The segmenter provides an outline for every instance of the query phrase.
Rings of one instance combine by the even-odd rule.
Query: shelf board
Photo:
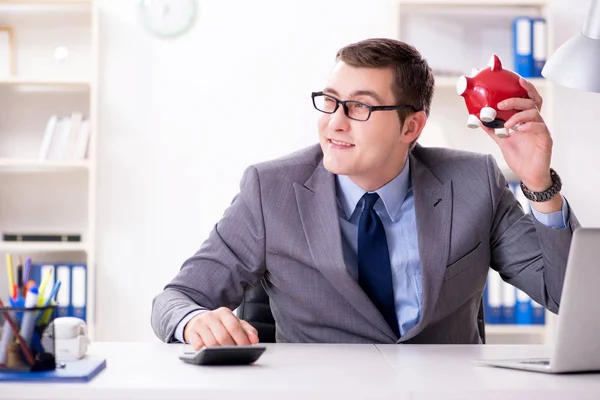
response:
[[[25,86],[47,88],[75,89],[84,90],[90,89],[90,81],[57,80],[47,79],[10,78],[8,79],[0,79],[0,86]]]
[[[94,2],[91,0],[0,0],[0,6],[8,5],[9,6],[83,6],[91,6]]]
[[[457,7],[468,6],[497,7],[540,7],[549,5],[549,0],[398,0],[400,5],[415,6]]]
[[[487,324],[485,327],[486,334],[497,334],[508,335],[512,334],[519,335],[517,334],[536,335],[544,335],[546,331],[545,325],[514,325],[492,324]]]
[[[460,76],[443,76],[435,76],[436,87],[443,88],[456,88],[456,84]],[[533,83],[535,87],[539,89],[543,89],[548,83],[547,79],[541,78],[526,78],[529,82]]]
[[[83,170],[89,170],[89,166],[90,164],[88,160],[47,160],[43,161],[34,159],[24,159],[0,158],[0,172],[57,172]]]
[[[0,241],[0,252],[17,253],[39,253],[62,252],[87,252],[87,245],[83,242],[14,242]]]

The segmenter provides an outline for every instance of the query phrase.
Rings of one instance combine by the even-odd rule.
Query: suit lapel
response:
[[[418,324],[407,332],[400,340],[404,341],[413,337],[422,331],[432,317],[442,284],[449,255],[452,211],[452,181],[441,182],[426,165],[413,155],[414,151],[410,154],[411,172],[411,177],[414,199],[418,238],[419,253],[422,267],[422,280],[423,300],[421,317]]]
[[[392,341],[397,339],[385,320],[355,280],[348,273],[343,257],[341,236],[336,196],[334,175],[325,169],[321,161],[307,182],[303,186],[295,182],[294,186],[295,194],[301,220],[308,245],[313,261],[323,274],[347,301],[359,312]]]

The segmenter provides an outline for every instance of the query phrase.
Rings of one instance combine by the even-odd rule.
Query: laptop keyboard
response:
[[[530,364],[545,365],[549,365],[550,363],[550,361],[548,360],[532,360],[528,361],[522,361],[519,363],[526,364]]]

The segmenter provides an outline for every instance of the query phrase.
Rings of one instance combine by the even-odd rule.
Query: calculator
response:
[[[204,347],[198,350],[185,351],[179,355],[179,358],[185,362],[198,365],[246,365],[251,364],[258,360],[260,356],[264,353],[267,347],[258,345],[250,345],[246,346],[224,346]]]

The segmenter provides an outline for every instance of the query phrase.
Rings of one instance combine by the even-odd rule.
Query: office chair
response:
[[[274,319],[271,312],[268,295],[264,289],[262,279],[259,284],[246,288],[242,302],[236,311],[239,318],[248,322],[257,329],[260,342],[267,343],[276,343],[275,334],[276,328]],[[485,345],[485,325],[483,301],[482,299],[478,313],[477,322],[480,338]]]

